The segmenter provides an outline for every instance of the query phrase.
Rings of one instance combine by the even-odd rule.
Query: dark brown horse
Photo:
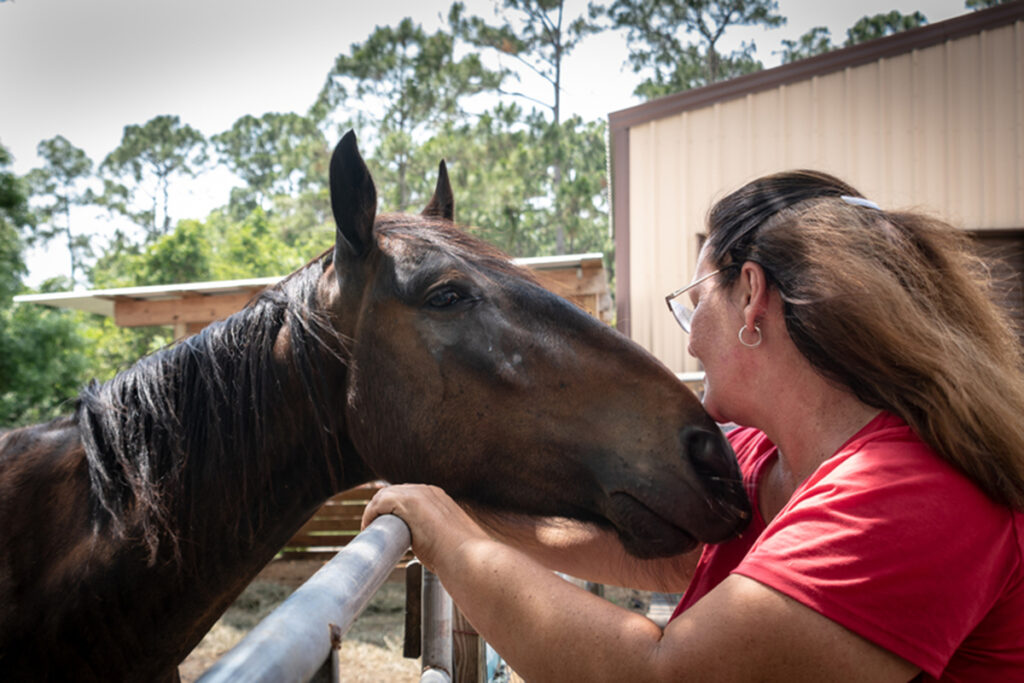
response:
[[[141,361],[109,382],[84,389],[72,416],[0,435],[0,680],[174,680],[179,663],[238,594],[322,502],[338,491],[375,478],[436,483],[469,504],[512,512],[581,518],[614,528],[630,551],[642,556],[666,555],[732,536],[743,525],[748,508],[731,452],[695,398],[665,368],[636,345],[543,288],[496,251],[452,227],[452,196],[443,164],[434,198],[421,216],[376,215],[376,190],[350,132],[338,146],[331,161],[331,195],[337,228],[336,247],[253,300],[242,312]]]

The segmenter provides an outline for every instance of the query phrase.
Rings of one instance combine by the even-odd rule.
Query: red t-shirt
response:
[[[733,571],[779,591],[923,669],[925,680],[960,681],[1024,680],[1024,516],[989,500],[974,484],[940,458],[899,418],[883,412],[857,433],[803,483],[771,523],[766,525],[758,509],[756,490],[761,476],[778,455],[775,446],[759,431],[741,427],[730,434],[755,511],[751,525],[741,538],[705,549],[693,579],[673,618],[705,595]]]

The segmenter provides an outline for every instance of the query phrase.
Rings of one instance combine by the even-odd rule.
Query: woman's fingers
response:
[[[443,548],[456,547],[466,539],[474,536],[487,537],[483,531],[442,489],[433,486],[414,484],[387,486],[377,493],[367,506],[363,514],[362,525],[364,529],[377,517],[384,514],[394,514],[404,520],[411,530],[413,551],[425,566],[432,567],[435,555],[444,552]]]

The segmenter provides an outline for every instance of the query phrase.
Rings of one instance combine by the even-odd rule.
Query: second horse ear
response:
[[[358,149],[354,132],[350,130],[343,137],[334,150],[330,165],[330,199],[336,225],[335,256],[363,257],[372,243],[372,231],[376,215],[377,197],[374,183]]]
[[[450,221],[454,221],[454,199],[445,162],[443,160],[439,163],[438,178],[434,193],[430,201],[420,214],[424,216],[438,218]]]

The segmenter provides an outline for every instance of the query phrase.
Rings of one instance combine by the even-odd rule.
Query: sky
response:
[[[99,163],[118,145],[125,125],[141,124],[160,114],[174,114],[209,137],[228,128],[242,115],[292,111],[305,113],[318,93],[336,56],[367,38],[377,25],[393,25],[408,15],[431,32],[443,26],[449,0],[0,0],[0,142],[12,152],[15,172],[22,174],[41,163],[35,153],[37,143],[61,134]],[[789,20],[778,29],[728,29],[726,41],[755,40],[759,59],[768,67],[778,65],[782,39],[795,39],[816,25],[830,28],[834,42],[842,43],[846,29],[863,16],[898,9],[906,15],[920,9],[932,24],[967,12],[963,0],[779,0],[779,12]],[[631,93],[641,78],[626,65],[627,49],[622,33],[609,32],[588,38],[569,55],[564,66],[563,111],[591,121],[640,102]],[[173,218],[204,218],[211,209],[226,203],[232,180],[225,170],[177,185],[170,204]],[[28,256],[30,286],[67,270],[67,256],[58,248],[31,250]],[[465,0],[470,12],[494,19],[492,0]],[[584,12],[586,0],[566,0],[568,17]],[[109,225],[94,216],[93,232],[110,231]],[[535,83],[538,97],[549,93]]]

